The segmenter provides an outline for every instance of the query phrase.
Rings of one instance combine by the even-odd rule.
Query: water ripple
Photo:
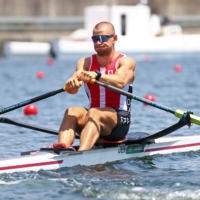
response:
[[[23,200],[28,199],[34,200],[43,199],[57,199],[61,200],[68,199],[95,199],[110,200],[114,199],[163,200],[187,200],[192,199],[196,200],[200,199],[200,168],[200,151],[195,152],[178,153],[167,155],[159,155],[136,158],[98,165],[88,167],[79,165],[74,167],[48,171],[42,170],[38,172],[24,172],[0,175],[0,188],[1,198],[6,200],[19,199]],[[200,58],[199,54],[152,54],[150,62],[143,62],[143,55],[129,55],[135,58],[137,63],[136,78],[134,85],[134,94],[142,97],[148,93],[155,95],[157,102],[166,106],[176,109],[189,110],[193,111],[195,115],[200,116],[199,90],[200,86],[199,76],[200,72],[199,64]],[[80,55],[68,56],[57,59],[54,66],[46,66],[46,57],[23,57],[1,58],[0,75],[0,89],[1,93],[0,106],[2,108],[9,106],[54,90],[60,89],[64,84],[67,79],[73,72],[76,62]],[[81,105],[87,107],[88,101],[82,87],[77,95],[70,95],[66,93],[60,94],[36,103],[40,113],[36,116],[30,117],[24,116],[22,108],[6,113],[4,117],[30,124],[58,130],[66,107]],[[1,128],[0,137],[1,135],[0,157],[5,158],[11,156],[18,156],[21,151],[35,150],[52,144],[58,140],[56,136],[6,124],[0,124]],[[179,121],[174,115],[158,109],[149,106],[145,106],[141,103],[134,100],[132,102],[132,112],[131,131],[142,131],[150,133],[155,133]],[[194,135],[199,134],[199,127],[195,125],[190,128],[184,127],[170,135]],[[44,80],[37,80],[36,73],[40,70],[44,71],[46,75]],[[181,73],[174,72],[173,67],[177,63],[181,64],[183,68]]]

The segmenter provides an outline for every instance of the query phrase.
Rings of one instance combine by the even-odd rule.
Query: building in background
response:
[[[14,40],[23,41],[21,40],[30,41],[49,41],[52,37],[57,38],[63,35],[68,35],[73,31],[80,28],[84,28],[84,22],[83,18],[84,14],[84,8],[87,6],[103,5],[107,6],[122,5],[130,6],[140,3],[140,0],[65,0],[0,0],[0,40]],[[199,31],[200,25],[200,0],[148,0],[147,2],[151,10],[156,10],[162,22],[167,20],[174,24],[179,24],[182,28],[184,33],[194,33]],[[155,23],[156,19],[152,19],[152,23]],[[155,26],[153,31],[157,31]]]
[[[121,43],[117,43],[117,48],[124,52],[141,52],[182,51],[199,51],[200,47],[200,35],[189,37],[187,33],[194,33],[198,31],[200,27],[199,16],[199,11],[197,5],[199,0],[192,0],[188,1],[182,0],[104,0],[100,1],[95,0],[17,0],[12,0],[6,1],[0,0],[0,41],[7,44],[2,47],[6,52],[16,54],[37,54],[35,53],[44,54],[55,49],[63,53],[73,53],[77,52],[77,44],[80,48],[78,50],[92,52],[91,37],[91,31],[95,24],[103,20],[113,23],[120,38]],[[185,37],[172,37],[165,38],[161,36],[174,35],[181,35],[186,33]],[[51,48],[53,43],[56,48]],[[191,8],[194,9],[191,13]],[[55,39],[57,41],[55,46]],[[31,44],[26,42],[32,42]]]

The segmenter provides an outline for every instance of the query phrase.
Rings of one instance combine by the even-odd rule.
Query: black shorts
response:
[[[124,138],[127,134],[128,133],[131,121],[131,117],[129,112],[123,110],[115,109],[117,113],[118,121],[117,125],[116,126],[112,131],[110,135],[108,136],[100,137],[105,139],[108,140],[112,141],[116,140],[120,140],[124,139]]]

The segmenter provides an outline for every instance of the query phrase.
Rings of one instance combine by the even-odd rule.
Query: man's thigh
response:
[[[101,136],[106,136],[110,134],[117,124],[118,121],[117,114],[116,110],[112,108],[106,107],[104,108],[97,108],[97,114],[96,112],[98,118],[97,123],[99,123],[101,132],[100,133]]]

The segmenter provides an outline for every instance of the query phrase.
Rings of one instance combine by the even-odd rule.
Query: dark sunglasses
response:
[[[98,41],[102,42],[106,42],[107,41],[112,37],[115,35],[96,35],[91,37],[94,43],[97,43]]]

